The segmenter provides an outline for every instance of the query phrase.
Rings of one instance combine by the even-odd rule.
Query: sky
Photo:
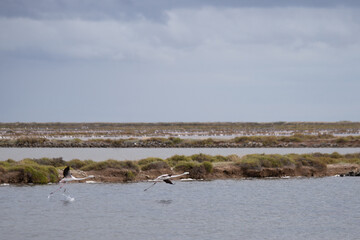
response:
[[[292,121],[360,121],[360,1],[310,0],[299,1],[281,0],[181,0],[101,0],[0,0],[0,122],[259,122]]]

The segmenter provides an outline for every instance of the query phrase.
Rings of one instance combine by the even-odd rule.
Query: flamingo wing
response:
[[[184,173],[177,175],[169,175],[169,178],[174,178],[178,177],[189,174],[189,172],[184,172]]]
[[[70,167],[68,166],[63,170],[63,174],[64,178],[70,177],[71,176],[70,171]]]
[[[164,179],[163,181],[166,183],[170,184],[174,184],[173,181],[172,183],[170,179]]]

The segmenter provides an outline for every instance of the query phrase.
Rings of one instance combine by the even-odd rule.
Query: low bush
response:
[[[15,145],[18,146],[30,146],[38,144],[42,144],[47,141],[49,141],[45,138],[28,137],[22,137],[24,138],[19,138],[15,140]]]
[[[180,162],[191,162],[192,160],[191,158],[183,155],[175,155],[171,157],[166,159],[166,163],[167,162],[169,166],[173,167],[177,165]]]
[[[131,181],[135,180],[136,174],[130,170],[128,170],[125,174],[125,181]]]
[[[204,167],[207,173],[212,173],[213,169],[213,164],[210,162],[206,161],[201,164],[204,166]]]
[[[86,161],[82,161],[78,159],[74,159],[69,161],[65,164],[64,165],[72,167],[70,168],[79,169],[87,165],[87,164],[91,164],[89,163],[84,162]]]
[[[184,141],[180,138],[176,137],[171,137],[167,138],[173,143],[173,145],[179,144],[183,142]]]
[[[106,161],[96,162],[94,162],[86,165],[81,168],[81,170],[85,171],[96,170],[102,170],[107,168],[124,169],[132,170],[136,172],[140,171],[139,170],[139,166],[133,161],[119,161],[110,159]]]
[[[174,168],[177,171],[189,171],[195,167],[200,165],[201,164],[191,161],[179,161]]]
[[[19,172],[21,179],[22,183],[26,183],[45,184],[51,182],[58,182],[59,180],[58,173],[55,167],[52,166],[40,165],[33,161],[28,159],[24,159],[24,160],[10,164],[9,164],[5,167],[3,167],[4,172]]]
[[[39,164],[40,165],[46,165],[51,166],[58,167],[66,165],[66,161],[64,161],[61,157],[59,158],[45,158],[37,159],[33,159],[31,160]]]
[[[152,162],[148,164],[141,167],[141,170],[144,171],[155,169],[168,169],[170,168],[168,164],[164,161],[162,160],[160,161]]]
[[[150,157],[148,158],[142,159],[137,162],[137,164],[141,167],[149,164],[153,162],[163,161],[163,159],[159,158]]]
[[[200,140],[199,139],[198,144],[203,145],[213,145],[215,143],[214,139],[210,138],[206,138],[208,139]]]
[[[294,162],[288,157],[283,155],[275,154],[271,154],[267,155],[263,154],[251,154],[243,157],[235,163],[238,165],[243,168],[248,169],[258,169],[263,167],[268,168],[277,168],[286,166],[290,166],[294,165]]]
[[[231,160],[228,158],[229,157],[219,155],[217,155],[213,158],[215,158],[214,162],[227,162]]]
[[[124,146],[122,145],[126,142],[125,141],[124,139],[114,139],[116,140],[111,140],[110,145],[113,147],[119,147]],[[109,142],[110,141],[106,142],[109,143]]]
[[[194,161],[199,162],[199,163],[207,161],[208,162],[212,162],[216,161],[216,158],[210,155],[205,154],[201,153],[199,154],[195,154],[190,156],[190,158]]]
[[[313,167],[320,170],[326,169],[326,163],[318,159],[303,155],[301,156],[299,156],[296,160],[296,166],[299,167],[305,166],[312,167]]]

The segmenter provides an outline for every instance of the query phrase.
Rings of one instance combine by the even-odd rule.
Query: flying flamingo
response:
[[[70,168],[68,165],[63,171],[63,175],[64,177],[58,182],[61,183],[60,187],[56,190],[50,193],[48,197],[49,199],[50,197],[50,196],[62,188],[66,183],[71,181],[78,180],[78,181],[87,179],[91,178],[95,178],[94,177],[93,175],[86,176],[88,177],[78,178],[74,177],[70,172]],[[64,189],[64,193],[66,190],[67,189]]]
[[[175,184],[169,179],[178,177],[189,174],[189,172],[185,172],[183,173],[178,175],[164,174],[157,177],[157,178],[153,180],[149,180],[150,182],[154,182],[151,186],[143,190],[146,191],[150,188],[154,186],[157,182],[161,182],[164,181],[166,183],[171,184]]]

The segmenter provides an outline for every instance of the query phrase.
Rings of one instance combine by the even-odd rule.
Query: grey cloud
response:
[[[134,0],[45,0],[0,0],[0,16],[7,17],[20,17],[40,19],[53,19],[76,18],[96,20],[103,19],[120,19],[125,20],[132,19],[145,18],[157,21],[162,21],[166,20],[165,11],[173,9],[188,9],[208,7],[224,8],[261,7],[259,8],[280,7],[360,7],[360,2],[355,0],[345,0],[341,1],[335,0],[311,0],[297,1],[279,0],[275,1],[261,0],[205,0],[148,0],[144,1]]]
[[[183,9],[166,11],[167,21],[162,23],[139,19],[131,21],[108,20],[96,21],[80,19],[62,19],[58,20],[15,18],[0,18],[0,27],[3,33],[0,37],[0,50],[3,54],[26,55],[36,58],[37,53],[42,59],[47,54],[49,58],[80,59],[85,60],[98,59],[122,61],[136,61],[170,63],[182,63],[190,61],[211,62],[213,58],[215,64],[219,62],[243,61],[252,62],[275,60],[286,61],[293,59],[298,63],[304,61],[316,61],[331,53],[343,55],[351,54],[358,49],[360,41],[360,17],[358,9],[333,9],[321,8],[315,9],[293,8],[255,8],[228,9],[208,8],[201,9]]]

